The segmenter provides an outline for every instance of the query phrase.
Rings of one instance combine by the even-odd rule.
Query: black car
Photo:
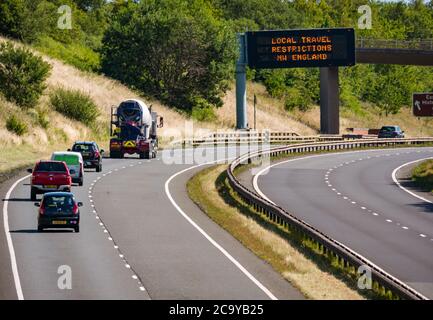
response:
[[[378,136],[378,138],[404,138],[404,133],[399,126],[383,126],[380,130]]]
[[[82,202],[76,202],[72,193],[68,192],[51,192],[44,194],[40,203],[35,203],[35,206],[39,207],[38,214],[38,231],[41,232],[45,229],[50,228],[66,228],[73,229],[79,233],[80,212],[78,208],[82,206]]]
[[[79,141],[74,143],[72,149],[68,149],[68,151],[80,152],[82,155],[84,163],[84,168],[95,168],[97,173],[102,171],[102,155],[105,151],[103,149],[99,149],[98,145],[94,142]]]

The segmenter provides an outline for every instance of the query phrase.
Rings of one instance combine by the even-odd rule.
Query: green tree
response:
[[[32,107],[37,103],[45,88],[45,81],[49,74],[51,66],[39,57],[32,54],[29,50],[13,46],[12,44],[6,43],[0,43],[0,91],[5,97],[8,100],[16,103],[20,106],[25,108]]]
[[[21,40],[28,41],[33,41],[36,37],[37,32],[35,32],[36,29],[34,20],[32,20],[32,12],[30,9],[31,0],[2,0],[0,3],[0,33],[7,36]]]
[[[126,83],[175,107],[190,110],[198,103],[202,108],[206,105],[203,100],[209,105],[222,106],[221,96],[228,88],[229,82],[232,77],[237,48],[235,35],[227,24],[219,18],[206,0],[189,1],[185,0],[146,0],[138,4],[130,3],[118,8],[112,22],[103,39],[102,56],[102,68],[105,73]]]
[[[410,99],[412,94],[415,89],[413,86],[414,78],[413,68],[406,66],[406,67],[389,65],[377,65],[376,67],[380,76],[378,77],[374,87],[374,101],[386,115],[398,113],[402,106],[410,104]]]

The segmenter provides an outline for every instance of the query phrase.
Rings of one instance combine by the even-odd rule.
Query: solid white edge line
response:
[[[222,160],[214,161],[193,166],[180,171],[174,174],[166,181],[165,186],[165,191],[167,196],[172,204],[181,215],[197,230],[215,247],[225,256],[243,273],[272,300],[278,300],[276,296],[272,294],[270,290],[268,289],[260,282],[228,252],[211,237],[199,226],[184,212],[174,200],[170,192],[169,187],[170,182],[177,176],[182,174],[188,171],[204,165],[207,165],[229,160],[231,159]]]
[[[426,160],[433,159],[433,157],[426,157],[428,158],[419,159],[414,161],[408,162],[400,166],[393,170],[392,174],[392,178],[394,182],[399,188],[413,196],[419,199],[428,203],[432,203],[431,201],[425,198],[420,196],[413,192],[407,189],[400,184],[396,177],[396,173],[402,168],[406,166],[414,163],[419,162]]]
[[[253,178],[253,187],[255,191],[259,194],[259,196],[263,198],[269,202],[275,205],[275,203],[268,198],[261,190],[258,185],[258,179],[263,173],[276,166],[279,165],[294,161],[312,158],[328,156],[334,156],[337,154],[341,155],[342,154],[347,154],[358,153],[362,151],[354,151],[352,152],[348,152],[332,154],[327,154],[313,155],[286,160],[279,162],[275,163],[264,168],[257,173],[256,174]],[[377,150],[362,150],[363,152],[368,151],[379,151]]]
[[[8,204],[10,196],[12,192],[19,183],[31,176],[32,175],[28,175],[18,180],[12,185],[8,191],[5,196],[5,200],[3,204],[3,217],[4,231],[6,236],[9,252],[11,262],[11,266],[18,300],[24,300],[18,269],[17,265],[15,252],[12,240],[10,233],[9,225],[8,212]]]
[[[334,156],[346,154],[350,154],[364,152],[378,152],[384,150],[379,150],[360,150],[348,152],[314,155],[292,159],[287,160],[275,163],[264,168],[257,173],[253,178],[253,187],[256,192],[263,198],[271,203],[275,205],[275,203],[270,200],[261,190],[258,185],[258,178],[270,169],[278,165],[284,164],[289,162],[306,159],[320,157],[330,156]],[[392,174],[394,182],[401,188],[405,191],[420,199],[425,201],[431,203],[430,201],[419,196],[413,193],[401,186],[395,178],[395,174],[402,166],[408,165],[412,163],[429,159],[433,159],[433,157],[429,157],[410,162],[403,165],[395,169]],[[412,148],[403,148],[406,149],[414,149]]]

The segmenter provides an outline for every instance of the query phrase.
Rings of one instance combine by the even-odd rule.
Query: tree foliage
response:
[[[0,91],[6,99],[17,104],[22,107],[27,108],[32,107],[37,103],[45,88],[45,81],[49,75],[51,66],[40,58],[36,56],[26,49],[15,47],[8,43],[0,43]]]
[[[130,3],[117,11],[104,37],[102,51],[103,56],[102,67],[105,73],[165,102],[180,109],[190,110],[195,106],[206,108],[211,105],[218,106],[222,104],[221,95],[228,87],[229,81],[232,77],[234,64],[236,56],[236,39],[234,34],[225,22],[217,17],[212,7],[204,0],[189,1],[185,0],[146,0],[138,4]]]

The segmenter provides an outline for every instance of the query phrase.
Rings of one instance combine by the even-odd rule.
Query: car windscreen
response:
[[[386,132],[392,132],[396,131],[396,128],[394,127],[383,127],[382,126],[381,131]]]
[[[93,151],[93,145],[89,144],[75,144],[72,149],[72,151],[79,152],[83,151],[85,152],[89,152]]]
[[[40,162],[37,166],[35,170],[37,172],[67,172],[67,170],[63,163],[59,162]]]
[[[41,205],[44,207],[46,213],[59,213],[68,212],[72,210],[74,206],[74,201],[72,196],[68,196],[66,195],[64,196],[46,196],[44,197]]]
[[[68,165],[79,165],[79,157],[75,155],[59,154],[55,155],[54,154],[53,160],[59,161],[63,161]]]

